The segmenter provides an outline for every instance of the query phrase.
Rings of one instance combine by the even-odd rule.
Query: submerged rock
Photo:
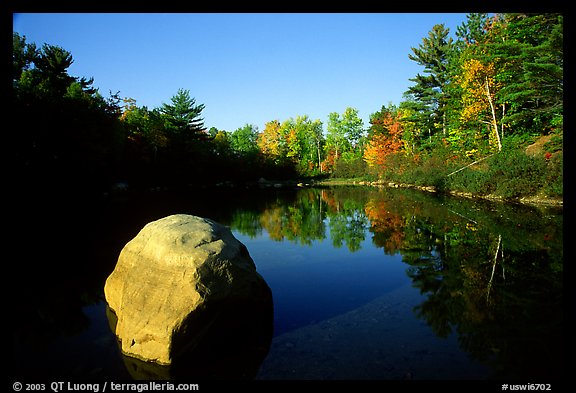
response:
[[[116,267],[106,281],[104,290],[108,305],[113,314],[110,324],[118,339],[121,350],[125,355],[161,365],[171,365],[179,358],[190,358],[190,353],[226,353],[232,351],[239,362],[252,351],[254,356],[263,360],[270,342],[272,333],[272,297],[270,289],[264,280],[256,271],[256,267],[245,246],[235,238],[229,229],[211,220],[189,215],[178,214],[166,217],[148,224],[122,249]],[[207,345],[217,351],[205,351]]]

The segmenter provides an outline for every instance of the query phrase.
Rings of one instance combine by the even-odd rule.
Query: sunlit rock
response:
[[[122,351],[125,355],[161,365],[172,365],[174,361],[206,346],[206,340],[221,341],[210,345],[226,354],[226,348],[233,348],[240,341],[239,347],[244,355],[252,350],[258,352],[267,351],[266,342],[271,339],[272,319],[272,302],[271,291],[263,279],[256,271],[254,263],[245,246],[234,237],[228,228],[210,220],[193,216],[180,214],[166,217],[148,224],[122,250],[115,268],[105,283],[105,296],[109,307],[115,317],[111,325],[118,339]],[[258,331],[258,337],[240,337],[238,333],[251,334],[250,331]]]

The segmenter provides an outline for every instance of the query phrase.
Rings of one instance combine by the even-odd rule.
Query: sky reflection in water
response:
[[[274,337],[257,379],[457,379],[512,378],[548,381],[563,376],[564,359],[563,310],[563,217],[561,209],[528,207],[443,197],[408,190],[359,187],[330,188],[284,189],[221,189],[199,193],[154,193],[117,198],[99,206],[87,204],[84,228],[71,234],[67,226],[44,233],[45,246],[30,255],[30,261],[37,261],[36,270],[26,268],[27,286],[22,288],[15,314],[13,375],[22,377],[127,378],[127,374],[108,324],[102,299],[103,282],[112,270],[121,248],[148,222],[179,212],[211,218],[228,226],[247,247],[261,275],[272,289],[274,305]],[[61,242],[63,234],[73,237],[66,245]],[[44,260],[59,261],[50,265],[42,264]]]
[[[247,245],[259,271],[272,288],[275,306],[275,342],[285,342],[290,347],[315,325],[322,326],[345,315],[356,318],[353,311],[380,300],[400,289],[415,302],[405,313],[396,335],[424,323],[434,334],[413,353],[426,353],[438,345],[453,356],[467,355],[463,361],[470,366],[457,372],[447,367],[444,372],[426,373],[426,368],[434,369],[441,357],[431,356],[416,372],[408,365],[402,370],[393,369],[386,372],[376,367],[373,373],[355,375],[360,378],[399,378],[416,373],[427,378],[451,379],[500,377],[557,376],[562,374],[562,275],[563,271],[562,216],[556,209],[532,209],[527,207],[436,197],[404,190],[387,191],[347,188],[301,190],[292,205],[272,203],[255,215],[241,209],[234,214],[230,224],[237,237]],[[266,367],[281,355],[288,358],[292,352],[281,351],[273,344],[262,378],[272,378],[283,375]],[[294,378],[328,378],[325,370],[318,373],[294,374]],[[313,345],[294,356],[293,365],[306,360],[300,355],[308,350],[310,358],[315,358]],[[382,355],[362,357],[364,364],[382,363]],[[387,345],[386,352],[396,351],[397,360],[412,356]],[[375,335],[392,321],[375,327],[368,333]],[[351,329],[348,336],[349,341],[360,340]],[[334,378],[350,375],[344,368]],[[352,357],[353,347],[347,353],[333,356]],[[323,340],[322,331],[317,329],[317,341]]]

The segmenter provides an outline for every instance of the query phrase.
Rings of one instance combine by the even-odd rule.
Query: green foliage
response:
[[[13,82],[16,88],[23,71],[28,70],[33,63],[38,57],[39,53],[34,43],[26,43],[26,36],[21,36],[17,33],[13,33],[13,63],[12,74]]]
[[[349,144],[354,148],[358,146],[361,140],[364,135],[364,125],[362,120],[359,116],[358,111],[356,108],[347,107],[341,117],[340,125]]]
[[[387,166],[376,173],[381,179],[418,185],[434,185],[439,189],[454,190],[512,198],[537,194],[562,195],[562,173],[561,164],[563,113],[563,19],[560,14],[469,14],[466,22],[457,28],[455,43],[447,39],[447,30],[441,25],[436,25],[418,48],[413,48],[409,58],[424,67],[424,75],[418,74],[412,81],[416,83],[408,89],[399,107],[403,112],[402,124],[405,128],[403,139],[405,154],[397,154],[387,160]],[[545,146],[547,158],[526,156],[523,150],[535,137],[554,131],[554,138]],[[502,142],[503,150],[493,158],[449,176],[447,174],[487,156],[499,148],[498,139]]]
[[[555,197],[563,195],[562,186],[563,181],[562,170],[562,155],[558,154],[547,162],[545,158],[530,156],[520,149],[505,149],[500,153],[496,154],[481,165],[474,167],[467,168],[447,178],[447,188],[454,190],[468,192],[478,195],[493,195],[508,199],[514,199],[527,196],[544,195]]]
[[[456,44],[460,47],[484,41],[484,37],[486,33],[486,27],[488,20],[488,15],[485,13],[471,13],[467,15],[467,20],[457,27],[456,32],[456,36],[460,39]]]
[[[493,183],[490,175],[487,171],[475,169],[466,169],[446,179],[447,183],[447,188],[456,191],[473,193],[475,195],[479,195],[481,196],[490,194],[493,190]]]
[[[420,128],[429,130],[430,135],[440,131],[445,131],[446,107],[447,99],[446,90],[449,79],[449,64],[450,54],[453,50],[453,41],[448,36],[450,31],[442,24],[437,24],[430,31],[428,37],[424,38],[418,48],[412,48],[413,54],[408,55],[409,59],[424,67],[425,75],[417,74],[415,78],[409,79],[416,83],[408,89],[404,96],[413,99],[406,101],[405,107],[413,110],[412,121],[422,124]]]
[[[323,150],[325,143],[321,120],[311,120],[306,114],[285,120],[280,126],[276,137],[274,130],[278,122],[269,122],[265,131],[265,135],[261,140],[261,145],[265,155],[275,150],[276,160],[280,162],[288,160],[293,163],[300,175],[307,176],[323,172],[322,162],[323,158]],[[282,152],[283,156],[277,157]]]
[[[204,104],[196,104],[195,98],[190,97],[190,90],[178,89],[177,93],[171,98],[171,104],[162,104],[159,111],[165,118],[167,132],[173,134],[179,144],[193,139],[200,139],[205,138],[203,118],[201,118],[201,111],[205,108]]]
[[[62,48],[46,44],[38,51],[35,45],[26,43],[26,39],[14,32],[12,117],[17,119],[12,152],[14,156],[13,162],[26,180],[25,187],[38,188],[47,187],[76,192],[102,187],[118,170],[125,141],[125,134],[118,120],[120,109],[116,94],[105,100],[92,85],[92,79],[68,75],[68,69],[73,62],[72,54]]]
[[[495,155],[490,161],[490,168],[489,173],[492,181],[495,185],[494,193],[499,196],[506,198],[517,198],[523,196],[535,195],[543,185],[543,182],[546,169],[546,164],[544,160],[539,158],[529,156],[520,150],[507,150]]]
[[[509,150],[516,150],[524,148],[535,141],[539,135],[531,133],[514,133],[505,138],[503,143],[505,148]]]
[[[562,127],[563,95],[563,20],[562,15],[554,14],[530,15],[517,14],[507,14],[504,32],[508,37],[504,42],[493,46],[495,55],[505,60],[509,65],[507,73],[501,72],[499,77],[503,84],[502,89],[498,97],[499,103],[509,103],[509,108],[503,119],[513,130],[534,130],[542,134],[553,128]]]
[[[563,154],[560,152],[559,154],[555,154],[551,156],[548,163],[544,182],[543,192],[547,195],[554,197],[561,197],[563,194]]]
[[[562,196],[563,74],[563,17],[559,14],[469,14],[466,22],[457,28],[455,41],[449,37],[449,30],[442,24],[436,24],[418,47],[412,48],[408,57],[424,69],[414,77],[401,105],[389,107],[396,113],[394,124],[372,125],[368,136],[355,108],[349,107],[341,114],[329,113],[325,135],[321,120],[312,120],[306,115],[274,123],[261,132],[249,124],[231,133],[213,128],[206,132],[202,115],[204,105],[196,103],[189,90],[179,89],[169,102],[151,110],[138,106],[129,98],[121,112],[117,94],[105,99],[92,85],[93,79],[69,75],[68,70],[74,60],[71,53],[60,47],[46,44],[39,48],[18,33],[13,33],[13,59],[14,115],[20,120],[15,161],[28,170],[38,169],[45,173],[89,173],[107,179],[128,177],[146,183],[184,184],[202,179],[223,180],[227,178],[256,179],[265,176],[290,176],[331,175],[337,177],[371,177],[392,181],[515,198],[540,193]],[[537,135],[554,134],[545,147],[546,157],[526,157],[521,150]],[[450,176],[446,175],[496,150],[494,140],[502,141],[502,154]],[[367,168],[362,156],[369,156],[374,167]],[[385,154],[385,165],[378,161]],[[377,113],[370,116],[373,123]]]
[[[552,153],[563,150],[563,135],[560,133],[553,133],[550,140],[544,144],[544,148],[547,152]]]
[[[327,151],[334,151],[336,161],[344,153],[359,148],[364,135],[363,122],[358,115],[358,109],[347,107],[342,115],[335,112],[330,113],[328,117],[326,143],[325,147]]]
[[[259,150],[256,142],[257,138],[258,130],[256,126],[247,123],[244,127],[239,128],[233,132],[230,136],[230,147],[236,154],[240,156],[249,157],[253,156],[258,153]]]
[[[338,178],[350,178],[361,177],[365,175],[367,171],[367,166],[365,162],[361,157],[350,155],[346,155],[339,159],[336,163],[332,176]]]
[[[335,152],[335,156],[336,160],[341,156],[342,152],[350,148],[350,144],[346,137],[346,131],[342,125],[341,121],[340,116],[337,112],[333,112],[328,115],[327,131],[326,144],[326,148],[328,151],[332,150]]]

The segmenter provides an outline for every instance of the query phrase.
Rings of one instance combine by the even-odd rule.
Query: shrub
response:
[[[563,149],[563,135],[560,133],[556,133],[554,134],[553,134],[548,142],[544,144],[544,149],[548,152],[555,152],[559,151]]]
[[[543,190],[545,194],[556,197],[563,195],[563,156],[562,152],[557,154],[553,154],[547,164],[547,167],[545,179],[545,184]]]
[[[352,178],[365,176],[367,173],[367,166],[361,156],[356,158],[350,159],[345,160],[341,158],[336,163],[332,176],[338,178]]]
[[[494,187],[490,177],[490,174],[485,170],[467,168],[451,176],[446,178],[447,184],[446,183],[447,188],[458,191],[468,192],[479,195],[487,195],[494,191]]]
[[[473,166],[464,169],[450,176],[448,174],[466,166],[470,159],[466,161],[446,148],[437,148],[421,154],[416,157],[400,154],[390,155],[387,159],[385,167],[366,169],[374,174],[378,173],[383,180],[424,186],[435,186],[440,192],[447,189],[471,193],[477,195],[484,195],[493,194],[507,199],[511,199],[545,193],[550,196],[561,196],[563,192],[563,179],[562,152],[551,153],[547,156],[532,156],[526,154],[523,147],[512,148],[508,148]],[[350,177],[345,175],[344,169],[358,173],[349,166],[340,168],[343,177]]]
[[[495,194],[507,198],[516,198],[535,194],[545,185],[546,163],[544,159],[527,155],[521,150],[507,150],[494,155],[490,160],[490,164],[489,175],[495,185]]]

